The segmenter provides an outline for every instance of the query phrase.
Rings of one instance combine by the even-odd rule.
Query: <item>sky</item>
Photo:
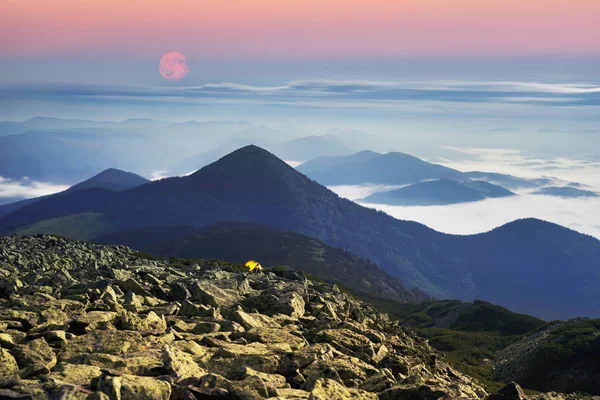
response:
[[[259,123],[282,123],[346,121],[350,124],[396,124],[400,121],[417,124],[427,114],[432,127],[479,125],[494,128],[509,116],[520,124],[543,129],[539,120],[566,129],[575,121],[582,130],[597,126],[600,80],[600,25],[596,21],[600,11],[599,0],[285,0],[229,0],[225,1],[165,0],[3,0],[0,8],[0,119],[24,120],[40,114],[66,118],[118,119],[153,116],[159,111],[167,119],[184,121],[190,119],[252,119]],[[190,74],[176,82],[165,80],[158,71],[158,62],[167,52],[181,52],[187,59]]]
[[[412,56],[432,56],[599,55],[598,41],[600,29],[597,23],[600,6],[597,0],[453,0],[288,0],[284,1],[258,0],[199,1],[193,0],[52,0],[3,0],[0,33],[4,39],[0,54],[10,57],[39,57],[53,55],[103,54],[115,58],[126,56],[136,59],[156,59],[168,51],[177,50],[194,60],[215,59],[292,59],[301,60],[346,58],[351,59],[386,58]]]

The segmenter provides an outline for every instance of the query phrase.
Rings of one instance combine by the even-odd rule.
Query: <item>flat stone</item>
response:
[[[90,365],[74,364],[63,363],[61,362],[54,367],[50,376],[60,381],[75,385],[82,385],[80,386],[90,385],[92,380],[99,377],[102,373],[99,367]]]

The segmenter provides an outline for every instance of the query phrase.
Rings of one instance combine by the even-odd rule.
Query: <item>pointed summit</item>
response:
[[[129,189],[149,182],[149,180],[141,176],[131,172],[128,172],[113,168],[109,168],[92,177],[69,188],[66,192],[71,192],[91,188],[101,188],[119,191]]]
[[[217,171],[234,170],[238,170],[242,172],[249,167],[250,171],[245,171],[245,175],[251,172],[257,173],[257,169],[263,170],[272,168],[295,171],[289,165],[273,154],[262,148],[252,144],[243,147],[223,157],[217,161],[199,170],[194,175],[202,175],[202,172],[210,171],[212,173]]]
[[[226,203],[274,203],[290,205],[294,205],[296,196],[301,196],[304,189],[322,191],[328,191],[317,184],[309,185],[310,180],[273,154],[255,145],[248,145],[237,150],[196,172],[188,178],[198,187],[202,187],[202,191]]]

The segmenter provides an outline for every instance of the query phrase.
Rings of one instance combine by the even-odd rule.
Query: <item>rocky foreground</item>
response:
[[[313,281],[296,271],[249,273],[237,266],[214,262],[188,264],[142,259],[127,247],[93,245],[50,236],[26,237],[0,237],[0,399],[217,399],[244,400],[268,398],[329,400],[342,399],[424,399],[487,398],[487,394],[480,384],[449,366],[426,342],[366,304],[330,285]],[[524,398],[517,388],[510,386],[490,399]]]

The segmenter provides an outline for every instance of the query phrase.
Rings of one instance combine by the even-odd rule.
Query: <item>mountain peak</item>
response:
[[[328,190],[315,184],[314,186],[307,185],[309,181],[306,177],[289,165],[271,153],[255,145],[248,145],[237,150],[198,171],[186,178],[196,187],[222,202],[229,204],[284,204],[293,206],[303,194],[305,190],[314,191]]]
[[[86,180],[75,185],[68,189],[69,192],[95,187],[99,187],[117,191],[119,191],[132,188],[149,182],[149,180],[137,174],[120,170],[115,168],[109,168]]]
[[[258,146],[251,144],[238,149],[196,172],[192,176],[203,175],[210,171],[211,173],[237,170],[242,174],[250,176],[254,175],[260,178],[262,174],[270,174],[283,169],[296,172],[295,170],[282,160],[268,151]]]

